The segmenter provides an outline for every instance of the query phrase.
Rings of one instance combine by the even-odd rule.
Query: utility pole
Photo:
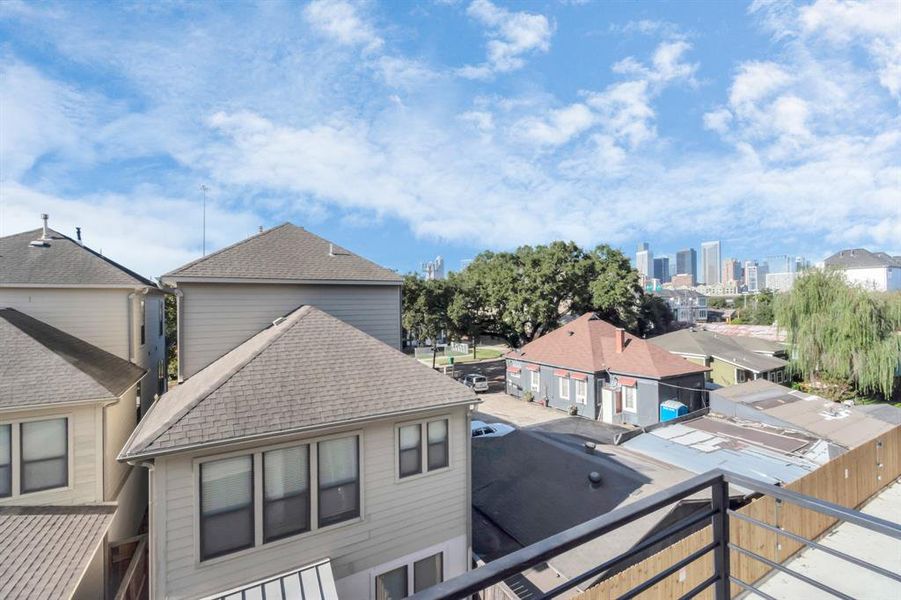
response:
[[[200,189],[201,187],[203,197],[202,208],[202,251],[204,257],[205,255],[205,216],[206,194],[208,188],[205,184],[201,184]]]

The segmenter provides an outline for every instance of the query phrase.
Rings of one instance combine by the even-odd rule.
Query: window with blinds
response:
[[[201,559],[208,559],[253,546],[254,542],[253,465],[252,455],[209,461],[200,465],[200,531]]]
[[[12,492],[12,427],[10,424],[0,425],[0,497],[6,497],[11,496]]]
[[[318,526],[322,527],[359,517],[360,508],[358,436],[320,441],[317,446],[318,454]]]
[[[21,448],[21,486],[21,493],[34,492],[68,486],[68,418],[47,420],[24,422],[20,424]]]
[[[421,473],[422,471],[422,461],[421,424],[411,425],[399,427],[399,475],[401,478]]]
[[[263,477],[264,481],[263,516],[263,535],[266,542],[293,535],[310,530],[310,486],[309,445],[303,445],[294,447],[274,450],[263,453]]]
[[[427,460],[429,471],[447,467],[449,463],[448,434],[448,419],[429,422],[427,427],[428,443],[428,453]]]

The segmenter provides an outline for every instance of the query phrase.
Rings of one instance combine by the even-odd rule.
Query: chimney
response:
[[[81,232],[81,227],[77,226],[76,227],[76,235],[77,241],[79,245],[83,245],[82,237]]]
[[[616,353],[622,353],[624,349],[625,333],[624,328],[617,328],[615,331],[615,349]]]

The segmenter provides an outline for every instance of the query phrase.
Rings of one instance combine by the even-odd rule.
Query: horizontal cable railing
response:
[[[710,541],[618,596],[623,599],[637,597],[704,556],[713,554],[713,573],[680,597],[691,598],[713,586],[717,600],[731,598],[731,584],[766,599],[772,598],[748,582],[740,580],[730,572],[730,551],[759,561],[773,569],[790,575],[838,598],[848,598],[845,594],[785,566],[731,542],[729,535],[729,521],[734,517],[792,539],[805,546],[818,549],[896,581],[901,581],[901,575],[871,564],[793,533],[731,510],[729,506],[729,484],[800,506],[843,522],[851,523],[901,540],[901,525],[828,502],[722,470],[714,470],[590,520],[413,595],[410,600],[446,600],[470,598],[515,575],[520,574],[553,558],[648,515],[706,490],[710,491],[711,500],[709,509],[692,514],[641,541],[626,551],[542,593],[536,598],[554,598],[584,583],[598,578],[659,545],[708,522],[712,524]]]

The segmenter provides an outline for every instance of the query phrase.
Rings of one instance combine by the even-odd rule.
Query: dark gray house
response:
[[[593,313],[588,313],[506,355],[506,391],[518,398],[530,393],[536,402],[609,423],[627,423],[642,426],[658,422],[660,418],[660,405],[669,399],[681,402],[691,411],[702,408],[706,367],[686,360],[630,334],[602,320]]]

